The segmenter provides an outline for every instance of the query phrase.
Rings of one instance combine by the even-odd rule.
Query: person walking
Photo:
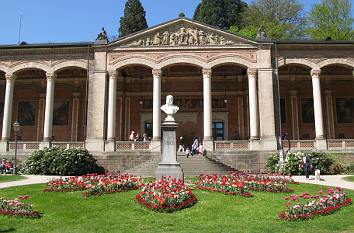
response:
[[[199,143],[198,137],[195,137],[193,141],[192,148],[192,156],[198,153]]]
[[[185,151],[184,146],[184,140],[183,136],[180,136],[179,139],[179,147],[177,152],[184,152]]]
[[[307,180],[309,179],[309,176],[311,172],[311,159],[309,155],[310,154],[305,154],[307,155],[303,157],[303,166],[305,175]]]

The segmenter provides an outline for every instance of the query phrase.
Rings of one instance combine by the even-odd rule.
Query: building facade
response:
[[[160,123],[163,118],[160,108],[167,95],[172,94],[180,110],[175,117],[179,125],[177,136],[184,136],[187,146],[196,136],[202,139],[207,151],[226,150],[277,151],[281,146],[280,135],[287,134],[290,140],[282,142],[286,148],[290,144],[293,149],[310,149],[346,151],[354,148],[354,41],[320,41],[292,41],[250,40],[182,17],[111,42],[99,41],[92,43],[46,44],[25,44],[13,46],[0,46],[0,115],[2,136],[0,150],[3,155],[14,149],[12,125],[17,119],[22,127],[18,149],[24,152],[52,145],[70,148],[84,145],[93,154],[126,150],[160,151],[161,133]],[[151,137],[151,142],[126,142],[132,130]]]

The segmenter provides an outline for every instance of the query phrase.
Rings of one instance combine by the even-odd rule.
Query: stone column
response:
[[[298,99],[297,95],[298,91],[296,90],[290,90],[291,106],[291,119],[292,135],[292,139],[297,140],[299,139],[299,130],[298,105]]]
[[[46,74],[47,78],[46,96],[45,111],[44,130],[43,142],[47,143],[48,144],[44,146],[50,146],[50,143],[52,139],[52,129],[53,113],[54,97],[54,93],[55,81],[56,75],[53,73],[48,73]]]
[[[328,138],[333,139],[335,139],[335,124],[334,119],[333,102],[333,91],[331,90],[325,90],[326,105],[327,115],[327,124],[328,134]]]
[[[72,111],[71,128],[71,141],[72,141],[76,142],[78,138],[78,133],[79,115],[80,95],[80,93],[78,92],[74,92],[76,93],[73,93],[72,107]]]
[[[323,119],[322,102],[321,91],[320,80],[320,76],[321,70],[317,70],[313,69],[312,71],[311,69],[312,83],[313,93],[314,111],[315,125],[316,137],[317,145],[317,149],[324,150],[327,148],[326,141],[324,134]]]
[[[117,72],[115,71],[109,71],[109,83],[108,104],[108,113],[107,130],[107,134],[106,151],[114,151],[115,149],[115,141],[116,137],[115,133],[116,129],[116,98],[117,78]]]
[[[161,82],[162,70],[160,69],[154,69],[152,70],[153,78],[153,136],[152,149],[158,151],[162,150],[161,149],[160,145],[161,135],[161,109],[160,111],[161,103]]]
[[[258,110],[257,89],[257,70],[255,69],[248,69],[248,73],[247,71],[248,77],[249,97],[249,107],[250,135],[250,140],[255,140],[259,139],[258,122]]]
[[[213,150],[213,146],[212,125],[212,107],[211,86],[211,76],[212,72],[211,69],[203,69],[203,127],[204,131],[203,141],[203,145],[207,151],[211,151]]]
[[[258,88],[259,94],[258,92],[259,105],[262,108],[259,108],[259,113],[260,121],[259,119],[260,129],[260,133],[262,150],[277,150],[277,140],[275,132],[275,118],[274,95],[274,70],[271,68],[259,68],[258,71]]]
[[[37,141],[38,141],[42,140],[43,136],[44,123],[44,119],[45,103],[46,93],[40,93],[39,96],[38,112],[37,121]]]
[[[13,100],[14,87],[15,75],[11,74],[5,74],[6,82],[5,100],[4,107],[3,115],[2,136],[1,151],[6,151],[7,149],[7,142],[8,142],[10,138],[11,128]]]

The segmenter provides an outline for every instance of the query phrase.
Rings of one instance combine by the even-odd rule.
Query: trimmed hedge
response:
[[[72,149],[64,149],[57,147],[53,147],[35,151],[24,161],[21,172],[25,174],[44,175],[83,175],[93,173],[98,173],[100,174],[105,172],[104,168],[98,165],[93,157],[87,150],[82,148]]]
[[[307,153],[301,152],[296,152],[294,153],[288,153],[284,162],[282,165],[279,165],[279,158],[277,154],[271,154],[267,159],[266,167],[272,172],[276,173],[278,172],[283,174],[292,175],[300,175],[304,174],[303,168],[302,159]],[[311,158],[312,170],[319,169],[321,172],[321,174],[336,174],[342,172],[342,171],[338,163],[334,160],[332,154],[328,153],[316,151],[313,151],[308,153],[310,157]]]

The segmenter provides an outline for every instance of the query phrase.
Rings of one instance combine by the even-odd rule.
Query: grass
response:
[[[354,182],[354,176],[348,176],[346,177],[342,178],[347,181]]]
[[[0,183],[15,181],[22,180],[22,179],[26,179],[25,177],[18,175],[0,175]]]
[[[162,232],[240,232],[244,233],[253,232],[257,233],[318,232],[324,233],[341,232],[354,232],[354,205],[346,207],[334,214],[326,216],[321,216],[307,221],[287,222],[278,220],[276,215],[285,208],[283,198],[290,194],[281,194],[254,192],[255,198],[245,198],[237,196],[229,196],[218,193],[197,190],[193,190],[199,201],[195,206],[175,213],[156,213],[145,209],[135,203],[134,198],[138,190],[84,199],[80,192],[62,193],[43,193],[44,185],[31,185],[12,188],[2,189],[0,195],[9,198],[14,198],[20,195],[31,195],[31,201],[35,209],[43,213],[43,217],[37,220],[0,216],[0,232],[34,232],[38,233],[45,232],[69,232],[73,233],[80,232]],[[290,185],[298,194],[305,191],[316,193],[321,187],[302,183],[302,185]],[[354,191],[347,191],[350,197],[354,198]]]

